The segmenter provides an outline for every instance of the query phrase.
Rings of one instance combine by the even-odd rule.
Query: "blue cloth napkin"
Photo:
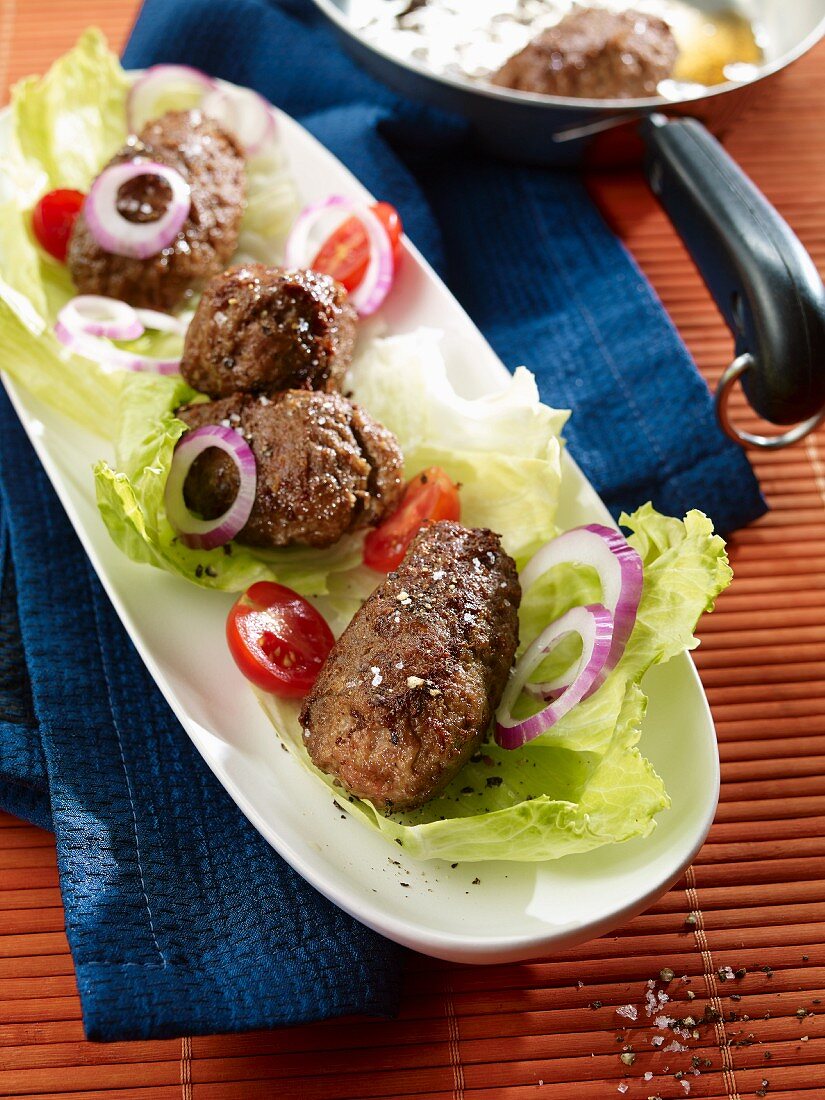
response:
[[[0,419],[0,805],[56,832],[64,905],[88,1036],[101,1040],[253,1028],[356,1012],[392,1012],[398,988],[399,952],[319,897],[263,842],[214,780],[155,688],[106,599],[4,396]],[[570,448],[615,514],[650,499],[667,513],[700,506],[727,532],[760,515],[765,507],[746,459],[716,428],[707,390],[649,286],[603,222],[576,177],[491,161],[474,151],[461,122],[402,102],[344,58],[308,0],[147,0],[125,54],[127,67],[177,60],[258,89],[303,122],[379,196],[397,204],[412,238],[434,262],[507,364],[525,363],[537,374],[545,401],[576,410],[567,432]]]
[[[397,1006],[401,951],[339,910],[304,882],[252,828],[205,765],[153,683],[101,587],[7,399],[0,390],[0,806],[55,831],[66,920],[88,1038],[106,1040],[171,1036],[288,1024],[357,1012],[390,1014]]]

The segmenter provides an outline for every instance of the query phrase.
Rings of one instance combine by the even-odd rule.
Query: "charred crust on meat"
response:
[[[502,548],[498,536],[485,529],[469,529],[451,521],[440,521],[419,532],[400,567],[371,595],[340,638],[300,712],[307,748],[316,766],[339,779],[352,795],[368,799],[382,809],[404,810],[419,806],[443,789],[478,748],[498,705],[517,646],[520,591],[515,565]]]
[[[177,410],[177,416],[192,429],[208,424],[222,424],[237,429],[249,443],[255,457],[257,469],[256,495],[250,518],[236,538],[239,543],[262,548],[274,548],[297,543],[321,548],[332,545],[347,533],[380,521],[398,502],[402,489],[403,456],[392,434],[338,394],[295,390],[269,396],[236,394],[222,400],[188,405]],[[225,512],[237,494],[239,482],[236,466],[223,452],[210,448],[195,460],[183,486],[186,506],[206,519],[213,519]],[[380,495],[373,496],[371,486],[380,486]]]

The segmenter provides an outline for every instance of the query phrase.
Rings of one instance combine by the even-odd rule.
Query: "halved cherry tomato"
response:
[[[34,207],[32,215],[32,226],[34,234],[40,244],[48,253],[61,262],[65,262],[68,244],[76,218],[81,209],[86,196],[82,193],[74,190],[59,189],[44,194]]]
[[[366,231],[359,220],[353,216],[348,219],[332,234],[322,246],[311,265],[312,269],[328,274],[337,280],[350,292],[356,289],[363,279],[369,262],[369,241]],[[373,205],[371,209],[387,231],[392,247],[394,264],[397,268],[401,252],[400,239],[403,230],[400,218],[394,207],[387,203],[380,202]]]
[[[460,504],[458,488],[441,467],[432,467],[424,470],[411,480],[406,487],[399,507],[366,537],[364,547],[364,561],[367,566],[381,572],[388,573],[398,567],[415,535],[425,523],[444,519],[455,520],[460,519]]]
[[[273,582],[256,582],[234,604],[227,619],[226,634],[230,651],[237,665],[249,680],[264,691],[286,698],[299,698],[307,694],[334,644],[333,634],[321,614],[306,600],[293,590]]]

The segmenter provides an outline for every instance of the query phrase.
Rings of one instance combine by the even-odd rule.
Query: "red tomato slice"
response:
[[[432,467],[424,470],[411,480],[406,487],[399,507],[366,537],[364,547],[364,561],[370,568],[386,573],[396,569],[403,559],[410,544],[419,530],[425,523],[444,519],[455,520],[460,519],[460,504],[458,488],[441,467]]]
[[[369,262],[369,240],[365,230],[358,218],[350,217],[324,243],[311,265],[312,269],[328,274],[337,280],[350,292],[356,289],[363,279]],[[371,207],[372,212],[376,215],[386,230],[392,246],[394,264],[397,268],[401,253],[400,238],[403,230],[400,218],[394,207],[387,203],[379,202]]]
[[[35,237],[44,250],[61,262],[65,263],[68,245],[74,224],[85,200],[85,194],[73,190],[59,189],[46,193],[36,204],[32,213],[32,226]]]
[[[292,590],[273,582],[256,582],[234,604],[227,619],[226,634],[230,651],[237,665],[249,680],[264,691],[286,698],[300,698],[307,694],[334,644],[333,634],[321,614],[304,598]]]

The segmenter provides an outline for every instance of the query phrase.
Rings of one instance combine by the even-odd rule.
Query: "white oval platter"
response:
[[[156,683],[209,767],[256,829],[312,885],[353,916],[394,941],[433,956],[469,963],[496,963],[544,955],[612,930],[649,906],[678,879],[700,848],[712,821],[718,799],[719,767],[715,730],[700,681],[688,654],[652,670],[643,682],[650,700],[640,748],[663,777],[673,803],[650,837],[543,864],[504,862],[452,866],[439,861],[418,863],[352,818],[342,819],[325,788],[280,747],[272,727],[229,655],[224,642],[224,620],[233,597],[196,588],[183,580],[126,559],[111,542],[95,507],[91,469],[97,458],[112,458],[109,447],[4,377],[4,383],[22,423],[104,587]],[[444,330],[446,355],[453,383],[466,397],[479,396],[502,387],[507,369],[414,246],[404,239],[405,259],[383,317],[389,333],[408,332],[421,325]],[[371,202],[367,190],[299,124],[276,111],[279,131],[302,201],[309,202],[337,193]],[[611,522],[606,509],[573,460],[566,455],[559,520],[564,528],[596,520]],[[0,152],[8,138],[8,114],[0,118]]]

